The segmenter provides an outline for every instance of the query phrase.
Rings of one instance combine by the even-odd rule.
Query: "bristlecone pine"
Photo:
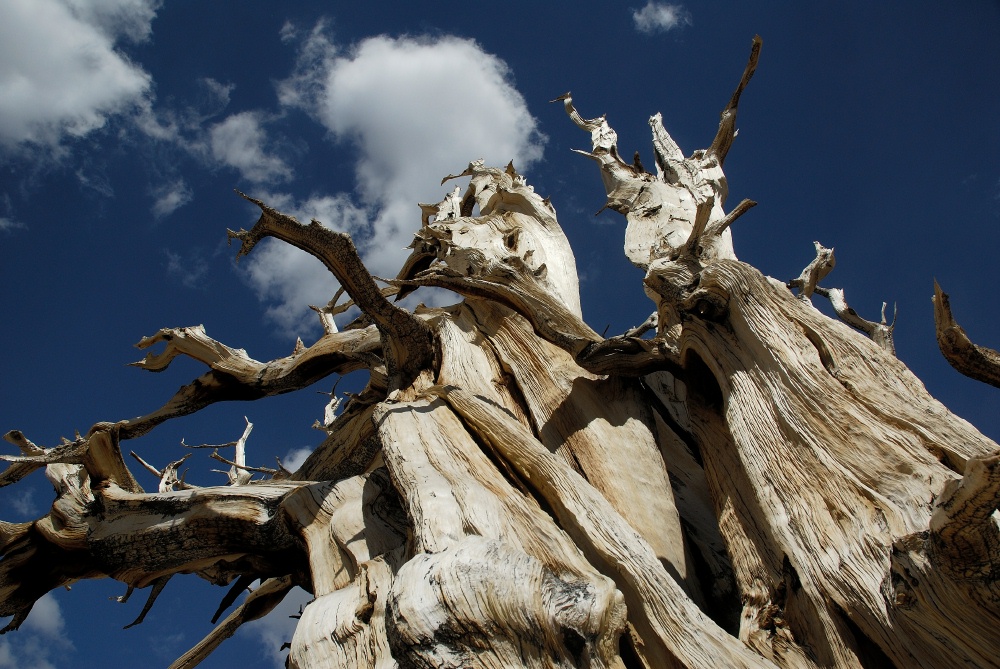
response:
[[[1000,667],[1000,539],[996,512],[1000,487],[999,447],[932,398],[892,351],[892,325],[866,321],[847,306],[842,291],[817,286],[833,266],[833,252],[817,244],[817,259],[790,283],[769,278],[734,256],[729,226],[755,203],[744,201],[726,213],[723,163],[734,138],[738,100],[756,67],[761,42],[755,38],[748,64],[709,147],[686,158],[655,115],[651,120],[656,174],[622,160],[608,122],[579,115],[568,93],[560,98],[574,124],[589,132],[610,208],[626,216],[625,253],[641,269],[655,312],[643,326],[605,339],[582,321],[574,256],[551,207],[515,170],[469,164],[469,187],[423,209],[423,220],[403,269],[381,289],[363,266],[350,238],[314,222],[306,226],[254,199],[263,213],[252,230],[229,233],[245,256],[262,239],[274,236],[319,258],[343,286],[351,302],[320,309],[327,334],[288,357],[263,363],[210,338],[201,327],[163,329],[139,346],[166,345],[136,365],[155,372],[186,355],[210,368],[159,409],[140,418],[95,424],[85,436],[45,449],[15,430],[5,438],[21,450],[0,477],[5,486],[42,467],[58,495],[48,514],[31,523],[0,523],[0,612],[16,630],[42,594],[80,579],[109,577],[151,593],[137,624],[171,575],[190,572],[230,589],[217,618],[257,579],[263,580],[205,639],[171,666],[194,667],[243,623],[268,613],[295,584],[312,593],[291,641],[289,667],[687,667]],[[165,421],[225,400],[249,400],[285,392],[358,369],[370,371],[369,385],[324,426],[327,436],[297,471],[269,470],[257,481],[238,441],[227,487],[195,487],[177,478],[179,460],[161,468],[138,459],[159,478],[158,490],[146,493],[125,465],[120,445]],[[1000,357],[967,341],[939,290],[936,302],[941,350],[965,373],[998,385]],[[421,285],[449,289],[464,299],[452,307],[404,309],[392,303]],[[364,315],[338,332],[331,315],[349,304]],[[830,299],[841,321],[825,316],[811,304],[814,293]]]

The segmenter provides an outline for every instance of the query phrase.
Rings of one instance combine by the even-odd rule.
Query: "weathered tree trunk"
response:
[[[298,246],[323,261],[364,315],[341,332],[330,326],[321,340],[267,364],[209,338],[201,327],[164,329],[139,345],[166,345],[137,365],[158,372],[180,354],[201,361],[210,369],[151,415],[94,426],[87,435],[52,448],[38,447],[16,431],[6,437],[23,451],[0,477],[6,485],[43,466],[59,495],[48,515],[32,523],[0,523],[0,612],[15,630],[44,592],[82,578],[110,577],[152,592],[146,611],[171,575],[190,572],[231,589],[219,614],[255,579],[264,580],[207,638],[172,666],[193,667],[244,622],[265,614],[296,584],[313,593],[290,644],[291,667],[915,667],[1000,666],[1000,536],[995,513],[1000,493],[1000,452],[996,445],[934,400],[892,352],[892,326],[863,320],[847,306],[842,292],[817,286],[834,265],[832,251],[817,244],[817,259],[786,286],[735,258],[729,226],[754,203],[745,201],[726,214],[723,163],[734,137],[738,99],[757,65],[759,39],[710,147],[685,158],[656,115],[651,118],[657,174],[619,158],[614,132],[603,118],[585,120],[568,94],[560,98],[574,123],[589,132],[611,208],[626,216],[625,253],[646,275],[643,283],[656,311],[646,324],[620,336],[604,339],[582,321],[574,255],[550,206],[513,170],[469,164],[470,185],[424,210],[411,257],[386,290],[365,271],[350,239],[315,222],[305,226],[265,205],[253,230],[232,233],[243,256],[268,235]],[[125,465],[119,443],[217,401],[255,399],[304,387],[325,376],[368,368],[370,383],[324,428],[329,435],[296,472],[271,471],[269,480],[252,482],[240,447],[226,487],[196,488],[176,478],[180,460],[158,469],[159,491],[146,494]],[[948,357],[983,379],[997,379],[1000,357],[969,344],[939,295],[939,332]],[[446,287],[465,299],[452,307],[406,310],[387,301],[420,286]],[[840,318],[866,335],[820,313],[809,301],[814,294],[830,297]]]

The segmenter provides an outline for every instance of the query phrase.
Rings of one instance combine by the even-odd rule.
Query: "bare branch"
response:
[[[226,459],[217,452],[213,452],[209,457],[244,472],[252,472],[265,474],[275,476],[281,473],[279,470],[265,467],[256,467],[250,466]],[[243,485],[239,484],[231,483],[231,485]]]
[[[431,366],[434,358],[433,333],[422,320],[388,301],[364,266],[349,235],[326,228],[316,220],[305,226],[292,217],[281,213],[258,200],[239,192],[242,197],[261,208],[261,217],[250,231],[228,232],[228,238],[242,241],[237,259],[249,253],[260,240],[266,237],[275,237],[307,252],[319,259],[331,272],[345,289],[357,306],[373,320],[383,339],[383,351],[389,375],[390,389],[408,385],[422,370]]]
[[[714,196],[710,196],[698,204],[694,221],[686,243],[680,250],[680,255],[689,255],[693,257],[698,257],[697,249],[702,237],[705,232],[715,204],[715,200]]]
[[[232,636],[242,624],[261,618],[275,608],[295,585],[289,576],[278,577],[267,580],[247,597],[245,601],[200,642],[170,665],[169,669],[191,669],[196,666],[210,654],[226,639]]]
[[[1000,352],[974,344],[955,320],[951,310],[949,297],[935,281],[934,310],[937,339],[940,350],[951,366],[964,375],[996,387],[1000,387]]]
[[[729,228],[736,220],[752,208],[757,205],[757,202],[749,199],[743,199],[731,212],[724,217],[710,222],[707,231],[707,235],[716,237],[721,236],[723,232]]]
[[[185,455],[178,460],[170,462],[162,471],[157,469],[139,456],[133,451],[129,452],[145,469],[159,478],[159,482],[158,491],[162,493],[172,490],[185,489],[193,489],[197,486],[192,486],[177,477],[177,472],[180,466],[190,457],[190,453]]]
[[[572,95],[568,92],[550,102],[563,102],[567,114],[576,125],[591,134],[592,147],[590,152],[577,150],[577,152],[594,160],[600,164],[606,190],[609,196],[609,207],[624,213],[618,205],[612,203],[610,196],[623,184],[639,178],[652,180],[652,176],[621,159],[618,152],[616,132],[610,127],[605,116],[585,120],[574,107]]]
[[[139,344],[142,349],[161,341],[168,343],[166,349],[159,355],[147,357],[135,365],[152,371],[165,368],[173,358],[182,354],[206,364],[212,369],[182,388],[161,408],[147,415],[118,422],[120,439],[138,438],[166,420],[193,413],[215,402],[238,400],[246,401],[297,390],[334,373],[345,374],[360,369],[377,367],[383,363],[375,354],[381,347],[379,334],[374,326],[328,334],[300,353],[263,363],[248,357],[245,351],[228,347],[207,336],[202,326],[164,329],[151,337],[144,338]]]
[[[150,464],[133,451],[130,451],[130,455],[135,459],[148,471],[158,478],[162,477],[162,471],[156,468]]]
[[[240,594],[247,590],[252,583],[257,579],[253,576],[247,575],[241,575],[234,583],[222,600],[211,620],[211,624],[216,624],[218,620],[226,609],[227,609],[233,604]]]
[[[142,623],[145,617],[150,610],[172,575],[166,575],[156,579],[153,583],[149,596],[138,617],[131,623],[125,626],[123,629],[128,629]]]
[[[253,424],[245,417],[246,426],[243,433],[235,444],[235,461],[228,475],[229,477],[230,485],[244,485],[250,482],[251,473],[246,470],[246,442],[253,428]]]
[[[757,67],[762,41],[759,36],[754,36],[750,54],[741,79],[728,104],[721,114],[720,126],[712,143],[707,151],[707,155],[716,155],[721,166],[723,163],[736,135],[736,120],[739,101],[742,93],[752,77]]]
[[[657,329],[658,319],[658,313],[654,311],[642,324],[626,331],[623,336],[628,337],[640,337],[647,332]]]
[[[680,367],[678,353],[662,340],[644,340],[637,337],[619,337],[605,340],[568,309],[540,284],[536,276],[518,256],[509,256],[502,265],[498,263],[482,268],[480,275],[464,276],[445,267],[434,267],[407,281],[396,281],[401,285],[428,285],[447,288],[465,296],[486,298],[502,304],[514,310],[527,320],[539,336],[570,353],[583,368],[598,374],[640,375],[664,369],[679,373]]]
[[[343,400],[337,397],[336,392],[337,387],[340,381],[344,377],[340,377],[334,385],[330,393],[320,392],[318,393],[330,397],[329,401],[324,408],[324,413],[322,422],[318,420],[313,423],[313,428],[330,433],[330,427],[336,419],[337,411],[340,407]]]
[[[799,289],[799,298],[809,301],[819,281],[823,279],[834,267],[836,263],[833,248],[827,248],[815,240],[816,256],[803,270],[799,277],[788,282],[788,287]]]
[[[4,627],[0,631],[0,635],[4,635],[8,632],[18,630],[23,623],[27,618],[30,612],[33,607],[33,603],[22,609],[21,609],[14,613],[12,620]]]
[[[3,436],[4,440],[17,446],[24,454],[29,456],[34,455],[40,455],[44,453],[44,449],[38,446],[24,436],[20,430],[11,430]]]
[[[133,585],[128,585],[126,591],[123,595],[118,596],[109,598],[112,601],[119,603],[127,603],[131,596],[134,592],[135,588]]]
[[[715,206],[715,195],[710,195],[706,200],[697,206],[695,220],[686,243],[678,251],[678,255],[688,254],[693,258],[710,261],[720,255],[718,247],[721,242],[722,235],[737,219],[756,205],[755,201],[744,199],[728,214],[720,218],[711,219]]]
[[[73,442],[64,438],[59,446],[51,448],[39,448],[16,431],[7,434],[10,442],[19,444],[23,451],[27,450],[36,454],[21,456],[0,455],[0,459],[13,463],[0,476],[0,487],[16,482],[34,470],[51,465],[82,465],[95,485],[110,480],[123,489],[133,492],[142,492],[141,488],[126,466],[119,448],[119,430],[117,425],[106,423],[98,423],[91,428],[86,437],[78,436]]]
[[[863,318],[852,308],[846,302],[843,289],[828,289],[816,286],[813,292],[829,299],[832,307],[839,318],[847,324],[863,332],[888,353],[895,355],[893,335],[896,320],[895,315],[892,324],[887,324],[885,317],[886,304],[883,302],[880,322],[869,321]]]

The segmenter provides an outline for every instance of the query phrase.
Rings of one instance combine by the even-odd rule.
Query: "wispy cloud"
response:
[[[140,41],[148,37],[159,2],[154,0],[7,0],[0,4],[0,71],[0,150],[23,150],[33,145],[57,153],[66,137],[79,137],[103,126],[110,116],[124,111],[140,101],[150,90],[151,76],[120,53],[115,46],[121,40]]]
[[[35,516],[38,509],[34,497],[34,488],[26,488],[19,492],[12,491],[11,497],[8,501],[19,517],[27,519]]]
[[[633,11],[633,20],[638,31],[647,34],[665,32],[691,24],[691,15],[682,5],[657,2],[649,0],[643,8]]]
[[[280,115],[260,109],[246,110],[223,115],[230,103],[230,96],[236,86],[208,78],[198,79],[196,88],[188,104],[175,106],[155,104],[151,99],[144,100],[133,118],[137,129],[147,138],[178,150],[211,169],[229,168],[238,172],[244,187],[251,185],[272,185],[284,183],[293,177],[293,169],[281,155],[281,142],[272,136],[269,126],[280,119]],[[181,179],[175,179],[153,189],[155,200],[152,211],[156,218],[164,218],[192,200],[193,192],[189,185]]]
[[[0,195],[0,232],[10,232],[16,229],[25,228],[25,225],[13,217],[13,205],[9,194],[4,193]]]
[[[5,217],[0,217],[0,232],[9,232],[13,230],[25,227],[23,224],[15,220]]]
[[[359,149],[355,172],[357,198],[340,193],[327,199],[326,212],[309,211],[305,205],[316,205],[319,199],[299,206],[307,216],[337,228],[346,218],[355,222],[351,232],[368,268],[376,275],[395,275],[407,253],[406,249],[419,222],[418,201],[434,201],[445,194],[439,182],[444,175],[461,171],[470,160],[481,158],[492,164],[505,164],[512,159],[521,171],[542,157],[544,140],[520,93],[511,85],[511,74],[505,63],[470,40],[453,37],[394,38],[386,36],[372,37],[342,51],[328,36],[322,21],[302,39],[297,66],[290,77],[278,85],[279,98],[285,106],[303,108],[330,131],[333,140],[352,143]],[[263,254],[251,256],[247,267],[261,296],[276,301],[270,313],[286,326],[308,316],[303,294],[318,295],[320,304],[331,296],[331,278],[317,263],[302,262],[301,252],[274,247]],[[286,23],[281,35],[288,41],[299,38],[299,31]]]
[[[106,174],[103,173],[100,168],[93,168],[89,166],[77,168],[75,175],[81,187],[96,194],[106,198],[114,197],[114,188]]]
[[[181,177],[171,182],[154,189],[152,193],[155,199],[151,210],[154,216],[158,220],[165,218],[181,207],[189,203],[193,199],[193,194],[190,188]]]
[[[189,253],[186,258],[166,248],[164,252],[167,259],[166,272],[188,288],[198,288],[203,286],[203,280],[208,271],[208,264],[197,251]]]

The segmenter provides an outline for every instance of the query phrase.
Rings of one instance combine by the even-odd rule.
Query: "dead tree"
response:
[[[727,209],[723,163],[734,140],[739,99],[755,69],[761,42],[755,39],[749,62],[709,147],[685,157],[656,115],[651,120],[656,174],[622,159],[607,119],[581,117],[568,93],[560,98],[573,122],[589,133],[610,207],[626,217],[625,254],[640,268],[656,313],[640,328],[605,339],[582,320],[574,256],[552,208],[516,171],[473,163],[461,174],[470,184],[424,210],[409,260],[385,289],[366,271],[349,237],[314,222],[305,225],[255,199],[262,215],[250,231],[229,232],[245,256],[265,237],[276,237],[319,258],[364,316],[284,358],[264,363],[210,338],[201,327],[163,329],[139,346],[165,345],[137,365],[154,372],[187,355],[209,370],[148,416],[94,425],[86,435],[46,449],[13,431],[6,438],[21,450],[0,477],[5,486],[42,467],[58,494],[48,514],[31,523],[0,523],[0,612],[15,630],[42,594],[80,579],[109,577],[151,592],[145,613],[169,577],[186,572],[232,588],[216,617],[255,579],[263,580],[205,639],[171,666],[193,667],[241,624],[270,611],[295,584],[312,593],[290,645],[289,667],[947,667],[1000,665],[998,492],[1000,452],[995,444],[937,402],[892,352],[890,325],[865,321],[848,307],[842,292],[817,286],[833,268],[833,252],[817,244],[817,260],[787,285],[736,259],[729,229],[752,201]],[[161,469],[140,461],[161,478],[157,492],[146,492],[125,466],[120,443],[218,401],[260,399],[358,369],[369,370],[368,386],[322,427],[327,436],[295,473],[248,467],[239,447],[225,487],[193,487],[177,477],[178,460]],[[967,342],[939,294],[939,331],[950,360],[986,380],[999,378],[1000,358]],[[447,288],[464,298],[452,307],[405,309],[388,300],[422,286]],[[825,316],[810,303],[815,294],[829,296],[845,323]]]

